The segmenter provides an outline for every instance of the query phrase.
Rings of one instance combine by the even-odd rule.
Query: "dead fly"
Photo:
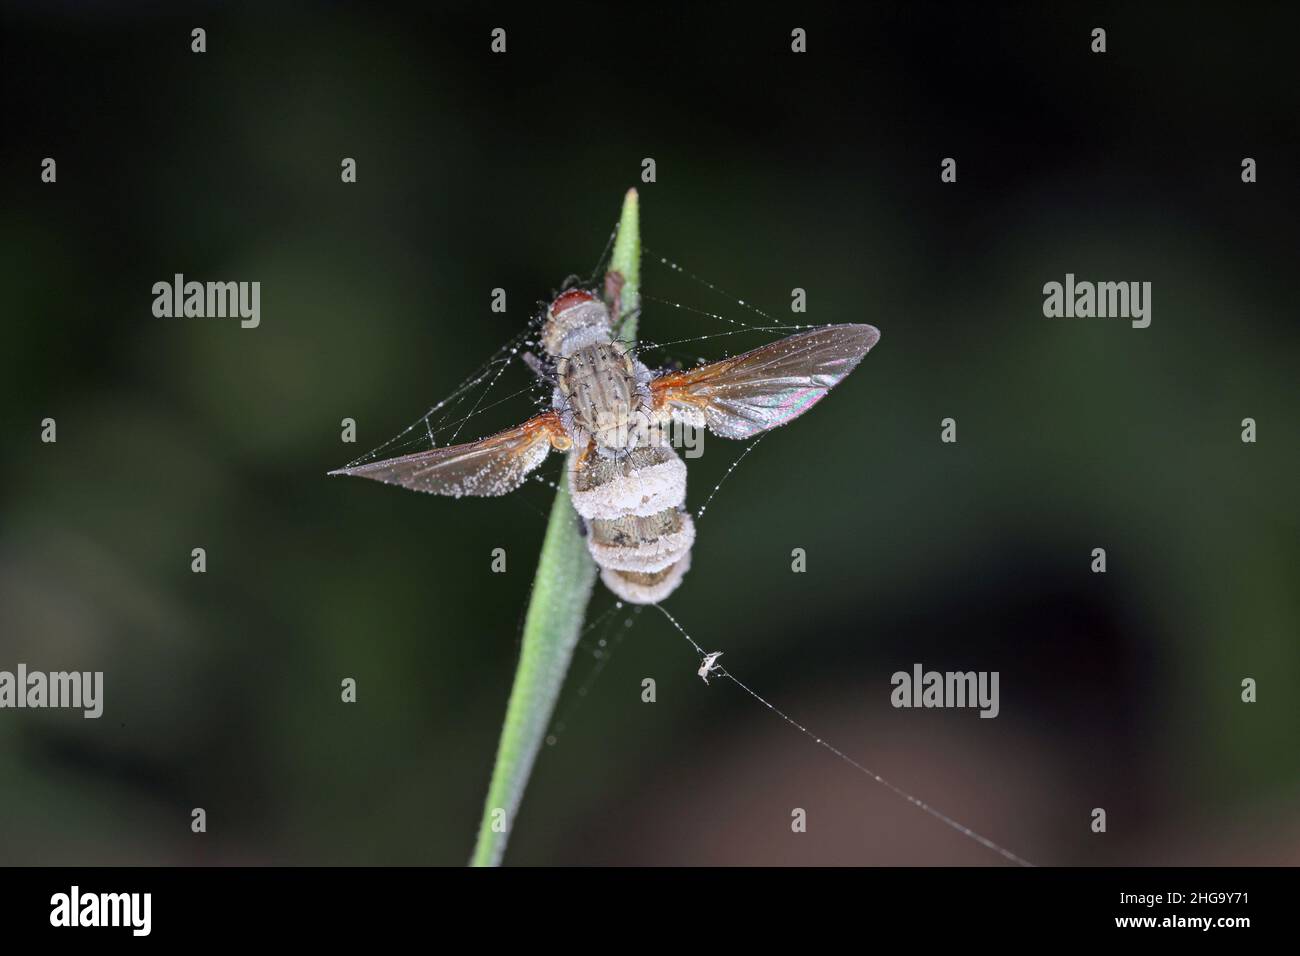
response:
[[[798,418],[848,375],[880,337],[877,328],[862,324],[835,325],[802,332],[742,354],[688,370],[654,374],[618,341],[610,309],[592,292],[575,288],[560,294],[549,306],[539,341],[554,365],[552,409],[512,428],[480,440],[338,469],[329,474],[359,476],[442,496],[499,496],[519,488],[552,448],[568,453],[569,495],[585,525],[587,545],[607,587],[625,602],[655,604],[675,590],[688,568],[696,529],[685,507],[686,465],[663,437],[673,422],[707,429],[724,438],[745,439]]]
[[[720,651],[706,653],[697,674],[708,685],[708,675],[718,669],[717,661],[724,653]]]

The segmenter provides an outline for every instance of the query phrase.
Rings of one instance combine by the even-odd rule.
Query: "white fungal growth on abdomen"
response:
[[[675,590],[689,564],[689,554],[694,538],[694,525],[684,506],[686,487],[686,465],[668,444],[650,446],[642,445],[619,457],[575,452],[570,455],[569,472],[571,500],[585,523],[587,546],[594,560],[603,569],[602,580],[617,596],[632,603],[655,603]]]
[[[687,467],[670,445],[661,444],[653,446],[640,446],[619,457],[592,456],[575,450],[569,457],[569,490],[575,509],[586,519],[614,519],[629,515],[648,516],[669,508],[677,508],[685,502]]]

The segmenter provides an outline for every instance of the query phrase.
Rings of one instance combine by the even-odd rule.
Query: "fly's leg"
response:
[[[613,323],[613,338],[616,342],[622,340],[624,331],[628,323],[639,318],[642,309],[638,308],[631,311],[618,320]]]
[[[621,295],[624,279],[620,272],[611,271],[606,273],[604,285],[604,299],[609,311],[612,323],[617,323],[618,318],[621,314]]]
[[[544,362],[531,352],[525,352],[522,356],[523,361],[528,367],[542,382],[552,386],[556,386],[556,376],[553,370],[547,366]]]
[[[622,292],[624,284],[624,278],[620,273],[610,272],[606,274],[604,289],[604,298],[610,315],[612,338],[617,341],[621,339],[627,323],[640,315],[640,310],[639,306],[625,314],[623,313]]]

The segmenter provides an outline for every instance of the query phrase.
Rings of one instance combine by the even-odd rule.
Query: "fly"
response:
[[[329,474],[364,477],[418,491],[454,497],[504,495],[520,487],[553,449],[568,454],[569,495],[584,525],[586,543],[606,586],[618,597],[632,604],[656,604],[674,591],[689,568],[696,527],[685,507],[686,466],[665,436],[673,423],[705,428],[721,438],[746,439],[789,422],[806,412],[851,372],[879,339],[878,329],[866,324],[830,325],[792,335],[748,352],[691,369],[654,373],[618,340],[610,309],[594,292],[579,288],[562,292],[549,305],[539,341],[555,370],[551,409],[516,426],[480,440],[334,470]]]

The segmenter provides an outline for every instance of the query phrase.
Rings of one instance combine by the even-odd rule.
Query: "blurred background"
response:
[[[597,5],[524,10],[231,6],[24,4],[5,8],[0,64],[5,93],[0,259],[5,315],[0,380],[0,668],[104,670],[104,718],[67,711],[0,711],[0,862],[12,864],[462,864],[470,855],[518,651],[522,618],[553,492],[538,482],[505,499],[452,501],[323,474],[395,436],[517,332],[565,277],[596,266],[629,185],[641,188],[644,244],[731,294],[729,298],[646,257],[641,335],[663,342],[728,330],[704,311],[754,323],[739,297],[782,321],[872,322],[883,339],[854,375],[810,415],[768,437],[730,477],[700,523],[692,571],[666,605],[689,632],[757,691],[858,761],[1038,864],[1300,863],[1296,314],[1298,100],[1289,10],[1011,8],[997,13],[898,3],[832,15],[735,5],[685,14]],[[585,634],[506,854],[511,864],[998,864],[1002,861],[847,767],[726,682],[701,683],[697,657],[658,612],[620,610],[598,585]],[[914,665],[1001,672],[1001,716],[890,707],[890,675]],[[261,324],[153,317],[151,286],[180,272],[193,279],[261,281]],[[1152,282],[1153,322],[1043,318],[1043,283],[1079,279]],[[745,446],[706,438],[687,501],[696,510]],[[765,338],[692,342],[646,356],[688,363],[759,345]],[[475,419],[481,435],[525,417],[527,396]],[[807,289],[808,315],[790,315],[791,288]],[[1088,52],[1092,27],[1108,29],[1108,53]],[[190,833],[190,808],[207,809],[208,834]],[[793,27],[808,30],[808,54],[788,52]],[[508,54],[488,53],[494,26],[507,29]],[[44,156],[57,158],[57,185],[39,182]],[[358,680],[358,703],[339,702],[342,678]],[[341,158],[357,159],[357,184],[340,183]],[[40,443],[42,418],[57,419],[58,444]],[[207,549],[207,574],[190,573],[191,548]],[[940,444],[940,419],[952,416],[960,441]],[[207,29],[207,53],[190,53],[191,28]],[[489,311],[492,288],[508,290],[507,314]],[[1107,549],[1108,573],[1090,573],[1092,548]],[[1090,832],[1092,808],[1108,810],[1108,833]],[[1258,183],[1240,182],[1244,156],[1258,160]],[[958,159],[958,183],[938,180],[946,156]],[[359,423],[355,446],[339,441],[345,416]],[[1258,443],[1241,443],[1242,418],[1258,421]],[[1258,703],[1240,702],[1244,677],[1258,680]],[[490,573],[495,547],[507,549],[508,574]],[[657,183],[640,183],[642,158],[656,159]],[[791,549],[806,549],[807,573],[791,573]],[[641,702],[642,678],[657,680],[657,703]],[[791,833],[794,807],[807,811],[807,833]],[[517,367],[498,395],[529,384]]]

